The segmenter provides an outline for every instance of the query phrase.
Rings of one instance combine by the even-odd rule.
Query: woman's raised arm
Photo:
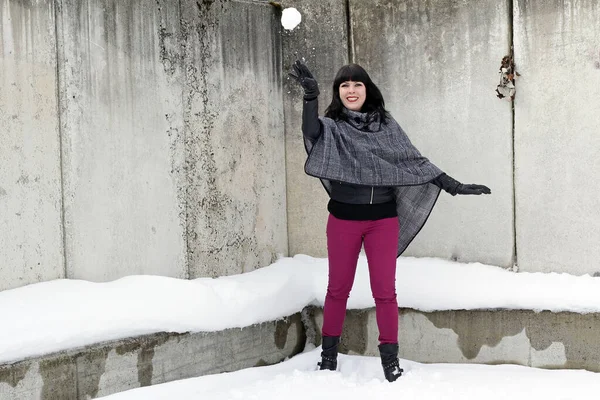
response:
[[[321,134],[321,123],[318,117],[318,98],[319,92],[318,83],[306,65],[300,60],[296,60],[293,66],[293,70],[288,74],[294,79],[303,87],[304,91],[303,102],[302,125],[302,131],[304,136],[312,142],[316,141]]]

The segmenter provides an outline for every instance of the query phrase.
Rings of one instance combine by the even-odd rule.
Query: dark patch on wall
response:
[[[344,329],[341,336],[339,350],[343,353],[348,353],[351,351],[357,354],[365,354],[366,352],[369,338],[368,334],[369,310],[351,310],[347,312],[344,327],[353,327],[350,329]]]
[[[292,355],[300,354],[304,350],[305,346],[307,337],[306,336],[306,332],[302,321],[302,317],[300,314],[296,314],[291,317],[296,329],[296,344],[292,350]]]
[[[473,312],[465,311],[459,312],[437,312],[424,314],[438,329],[446,328],[453,330],[458,336],[457,344],[464,356],[468,359],[474,359],[479,353],[483,345],[494,347],[498,345],[505,337],[517,335],[525,329],[520,320],[514,318],[514,314],[500,311],[496,311],[495,317],[490,316],[478,311]],[[491,320],[486,321],[486,316]]]
[[[26,185],[27,184],[30,182],[29,177],[26,175],[21,175],[17,181],[15,182],[22,185]]]
[[[147,347],[142,347],[138,353],[138,360],[137,364],[138,372],[138,380],[140,387],[149,386],[152,384],[153,368],[153,360],[155,352],[155,349],[152,345]]]
[[[600,343],[597,338],[600,330],[600,314],[553,313],[546,311],[534,315],[537,318],[527,318],[528,321],[535,320],[535,324],[529,324],[527,328],[527,335],[531,342],[532,347],[539,351],[546,349],[554,342],[562,343],[565,349],[566,362],[562,367],[567,368],[583,368],[600,373]]]
[[[162,332],[160,333],[152,334],[144,336],[133,338],[123,340],[115,349],[118,355],[123,355],[138,351],[140,349],[151,347],[156,347],[162,345],[172,338],[178,339],[182,336],[189,334],[185,333],[168,333]]]
[[[4,196],[8,194],[7,193],[1,186],[0,188],[0,196]]]
[[[78,399],[77,392],[77,368],[73,358],[69,356],[60,356],[54,358],[40,361],[39,364],[40,375],[43,383],[41,395],[41,400],[54,400],[58,399],[65,400],[74,400]]]
[[[202,4],[209,9],[213,4],[216,1],[214,0],[202,0]],[[198,7],[201,11],[202,7],[199,2],[197,2],[198,6]]]
[[[274,340],[275,344],[278,349],[284,349],[287,342],[288,332],[291,325],[291,321],[287,318],[276,321],[276,324],[274,336]]]
[[[561,365],[533,365],[538,367],[567,368],[585,369],[593,371],[600,371],[600,343],[597,339],[597,333],[600,329],[600,314],[555,313],[547,311],[537,313],[533,311],[521,310],[482,310],[478,311],[451,311],[428,313],[423,313],[438,329],[452,329],[458,336],[457,343],[463,354],[468,359],[474,359],[478,354],[484,344],[492,348],[498,345],[504,338],[517,335],[524,331],[533,349],[540,351],[547,350],[554,342],[564,345],[566,362]]]
[[[168,28],[169,23],[168,19],[173,17],[164,9],[169,7],[169,5],[164,5],[165,0],[157,0],[157,5],[159,17],[157,34],[159,46],[159,57],[164,70],[168,77],[174,77],[178,75],[177,72],[181,70],[183,60],[180,45],[180,37],[179,32],[173,31],[173,27]]]
[[[137,353],[138,381],[141,387],[152,385],[153,369],[153,363],[156,348],[164,344],[171,339],[179,341],[181,337],[189,334],[169,333],[164,332],[146,336],[141,338],[135,338],[126,340],[115,349],[118,355],[123,355],[133,353]]]
[[[186,235],[190,273],[190,277],[196,277],[192,271],[198,268],[201,263],[200,252],[207,243],[200,243],[199,230],[207,224],[210,230],[210,222],[204,216],[206,212],[221,215],[226,214],[225,205],[230,201],[219,193],[216,187],[216,173],[215,150],[212,146],[211,135],[218,110],[212,110],[212,103],[209,94],[208,74],[214,63],[212,45],[218,21],[210,12],[210,4],[184,2],[185,6],[182,10],[181,28],[182,32],[182,54],[184,66],[184,119],[185,139],[186,203]]]
[[[5,383],[9,385],[14,388],[24,379],[31,366],[30,362],[21,362],[19,363],[13,364],[5,366],[0,366],[0,383]]]
[[[271,6],[266,3],[218,0],[207,3],[200,0],[183,0],[181,4],[181,49],[184,78],[184,91],[183,96],[185,172],[186,177],[185,206],[186,241],[190,278],[225,275],[244,272],[273,261],[282,250],[276,249],[269,239],[273,222],[279,229],[280,221],[274,222],[271,214],[259,221],[266,223],[257,230],[256,224],[258,212],[265,212],[262,201],[271,190],[264,176],[272,173],[273,167],[265,168],[271,158],[258,156],[276,139],[271,131],[279,116],[274,111],[272,90],[281,93],[279,80],[272,77],[280,74],[281,47],[278,32],[279,23]],[[234,186],[246,176],[247,196]],[[273,86],[266,87],[263,83],[267,77]],[[241,78],[250,73],[250,79]],[[253,90],[253,85],[258,85],[258,90]]]
[[[107,346],[105,347],[92,349],[82,353],[76,357],[77,385],[77,389],[78,398],[94,398],[98,395],[100,380],[106,369],[106,362],[111,348]]]
[[[265,361],[265,360],[261,358],[257,362],[254,366],[255,367],[259,367],[271,365]]]
[[[319,346],[321,343],[321,335],[317,333],[317,326],[315,318],[315,313],[317,308],[313,306],[307,306],[302,310],[301,315],[301,320],[303,328],[303,333],[306,339],[306,342],[314,344],[315,346]]]
[[[300,353],[304,348],[306,340],[306,336],[301,315],[299,314],[294,314],[293,316],[277,321],[274,335],[274,339],[276,347],[281,350],[285,349],[286,346],[290,328],[293,326],[296,330],[295,334],[296,342],[292,351],[293,355]]]
[[[115,348],[117,354],[121,356],[131,353],[135,352],[141,348],[141,344],[138,341],[131,339],[120,345]]]

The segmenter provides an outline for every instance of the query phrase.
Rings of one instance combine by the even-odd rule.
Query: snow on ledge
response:
[[[158,332],[186,332],[217,331],[229,328],[239,328],[292,315],[308,305],[323,305],[327,282],[327,260],[298,255],[292,258],[282,258],[270,266],[248,273],[233,276],[187,280],[155,276],[129,276],[106,284],[77,280],[56,280],[0,292],[1,323],[0,328],[0,363],[102,342]],[[542,311],[586,313],[600,312],[600,278],[552,273],[516,273],[478,263],[465,264],[430,258],[402,258],[398,260],[396,282],[399,307],[425,311],[491,309],[516,309]],[[370,291],[366,259],[361,255],[354,285],[348,304],[349,309],[361,309],[375,307]]]

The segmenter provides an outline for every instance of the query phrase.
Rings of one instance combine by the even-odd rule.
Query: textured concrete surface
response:
[[[63,159],[67,277],[103,281],[134,274],[153,274],[177,277],[186,277],[185,252],[185,222],[183,164],[183,117],[181,101],[181,64],[178,58],[179,11],[176,3],[167,1],[149,2],[134,1],[86,2],[67,0],[57,3],[57,30],[59,35],[60,111]]]
[[[351,30],[354,61],[364,66],[382,91],[387,107],[420,151],[449,175],[464,183],[482,183],[492,188],[492,196],[451,196],[443,192],[429,220],[405,254],[415,256],[433,256],[465,262],[477,261],[505,267],[513,266],[514,231],[513,226],[512,118],[510,102],[497,99],[494,92],[499,82],[498,71],[502,57],[508,53],[510,46],[509,0],[484,0],[476,3],[454,0],[428,1],[412,0],[372,1],[350,0]],[[377,34],[372,33],[377,25]]]
[[[520,269],[524,271],[567,272],[574,274],[599,273],[600,244],[600,198],[596,190],[600,185],[600,112],[600,4],[593,0],[584,0],[576,2],[546,2],[515,0],[515,51],[517,70],[522,75],[517,82],[515,147],[516,167],[515,174],[516,194],[517,248]]]
[[[446,311],[427,313],[406,309],[399,309],[399,335],[400,357],[418,362],[435,363],[450,363],[515,364],[543,368],[586,369],[600,373],[600,345],[597,340],[597,333],[600,328],[600,314],[585,314],[503,310]],[[341,352],[349,354],[378,355],[378,332],[374,309],[364,310],[352,310],[348,312],[341,341]],[[322,324],[322,309],[312,309],[312,320],[316,327],[319,344]]]
[[[104,396],[134,388],[199,376],[237,370],[250,367],[273,364],[302,351],[306,340],[300,316],[297,314],[283,320],[256,325],[241,329],[231,329],[219,332],[188,334],[171,334],[163,333],[101,344],[83,349],[79,349],[22,361],[11,364],[0,365],[0,399],[26,400],[82,400]]]
[[[52,1],[23,1],[1,0],[0,6],[0,220],[0,291],[36,282],[64,277],[60,159],[60,145],[58,124],[56,90],[56,53],[55,18]]]
[[[229,275],[248,271],[273,263],[279,254],[287,254],[287,236],[285,182],[285,152],[281,79],[281,47],[276,9],[266,3],[257,3],[219,0],[220,1],[182,1],[182,36],[185,79],[183,110],[186,140],[187,194],[187,229],[190,277]]]
[[[287,195],[288,237],[290,254],[306,254],[322,257],[326,256],[326,245],[325,230],[328,213],[327,208],[328,196],[319,180],[308,176],[304,172],[306,157],[301,128],[302,102],[302,90],[297,83],[286,76],[295,60],[303,57],[318,81],[320,90],[319,102],[320,116],[331,102],[333,80],[339,68],[348,63],[348,52],[346,24],[346,5],[344,0],[312,0],[286,1],[280,2],[285,7],[296,7],[302,16],[302,22],[292,31],[282,30],[283,42],[283,65],[286,75],[283,81],[284,95]]]

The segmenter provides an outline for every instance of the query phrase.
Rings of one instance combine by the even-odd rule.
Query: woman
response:
[[[327,242],[329,265],[328,288],[323,311],[322,348],[320,369],[336,370],[338,347],[346,310],[346,304],[353,282],[360,250],[363,244],[368,262],[371,287],[376,306],[376,316],[379,332],[379,349],[385,377],[391,383],[403,374],[398,361],[398,308],[395,289],[396,260],[424,225],[442,189],[451,194],[491,194],[490,189],[482,185],[462,184],[447,175],[420,154],[397,123],[386,110],[382,94],[364,69],[356,64],[346,65],[339,70],[333,82],[333,98],[322,119],[318,117],[318,84],[305,64],[299,60],[294,63],[291,75],[304,89],[302,130],[308,157],[305,167],[306,174],[320,178],[330,197],[328,205]]]

